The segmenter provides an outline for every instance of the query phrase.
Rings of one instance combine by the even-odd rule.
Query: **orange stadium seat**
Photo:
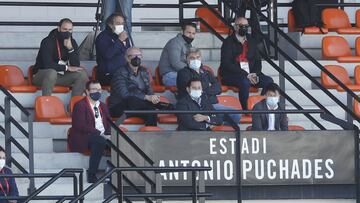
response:
[[[359,28],[360,28],[360,10],[359,8],[356,12],[356,27]]]
[[[322,40],[322,53],[323,59],[336,60],[341,63],[353,63],[360,62],[360,56],[353,56],[349,45],[345,38],[344,38],[340,36],[325,36]]]
[[[152,86],[154,92],[157,93],[161,93],[165,92],[166,89],[165,86],[159,85],[157,85],[153,77],[149,68],[147,68],[147,69],[149,76],[150,83]]]
[[[0,85],[1,85],[7,89],[12,92],[25,92],[32,93],[37,91],[37,87],[30,85],[28,85],[25,79],[22,71],[19,67],[11,65],[0,65]]]
[[[220,34],[229,34],[230,30],[221,20],[217,18],[215,14],[208,9],[204,7],[200,7],[202,8],[197,8],[195,14],[196,17],[201,18],[207,23],[217,32]],[[202,23],[200,23],[200,31],[203,32],[209,32],[209,29]],[[217,11],[220,15],[221,15],[219,11]]]
[[[61,86],[54,86],[53,91],[53,93],[67,93],[71,90],[70,89],[69,87]],[[28,69],[28,78],[29,84],[34,84],[32,83],[33,77],[33,66],[30,66]],[[42,87],[38,87],[36,88],[40,90],[41,88]]]
[[[329,29],[329,31],[335,31],[340,34],[360,34],[360,28],[352,27],[348,16],[344,10],[335,8],[327,8],[322,11],[322,18],[324,25],[324,27]]]
[[[222,86],[222,90],[224,91],[225,90],[231,90],[235,92],[239,92],[239,89],[236,87],[223,85],[222,82],[222,78],[220,72],[220,66],[217,71],[217,78],[219,82],[220,82]],[[257,93],[258,92],[258,88],[251,86],[249,90],[249,92],[253,93]]]
[[[70,101],[70,113],[71,115],[74,109],[74,107],[76,103],[86,97],[84,96],[72,96],[71,100]]]
[[[354,91],[360,91],[360,85],[354,85],[351,81],[349,76],[345,68],[339,65],[326,65],[325,68],[330,72],[338,79],[343,83],[350,89]],[[321,75],[321,81],[323,86],[328,89],[336,89],[339,91],[345,91],[326,74],[322,70]]]
[[[160,86],[164,86],[165,88],[165,89],[169,90],[173,92],[176,92],[177,90],[176,86],[166,87],[165,87],[162,82],[162,81],[159,70],[159,69],[158,65],[155,69],[155,85]]]
[[[212,131],[218,131],[229,132],[233,132],[236,130],[232,127],[230,126],[226,126],[222,125],[220,126],[214,126],[212,129]]]
[[[249,96],[247,103],[248,105],[248,109],[251,110],[252,110],[255,104],[259,102],[265,98],[265,96],[257,95],[255,96]],[[252,122],[252,118],[251,114],[246,114],[242,115],[241,119],[242,123],[250,123]]]
[[[159,123],[166,124],[177,124],[177,119],[176,115],[172,114],[160,114],[159,113],[158,118]],[[160,101],[166,103],[170,103],[169,99],[163,96],[160,96]]]
[[[355,98],[353,102],[354,113],[359,117],[360,117],[360,102],[358,102]],[[358,95],[359,96],[360,98],[360,95]]]
[[[360,37],[357,37],[355,43],[355,52],[356,56],[360,56]]]
[[[140,130],[138,131],[143,132],[156,132],[163,131],[165,130],[157,126],[144,126],[138,129]]]
[[[242,108],[238,98],[232,96],[226,95],[219,95],[218,97],[217,95],[218,101],[218,103],[228,107],[231,107],[237,110],[242,110]],[[251,116],[250,119],[246,116],[242,115],[241,118],[240,123],[251,123]]]
[[[58,97],[54,96],[38,96],[35,100],[35,121],[42,122],[49,122],[52,124],[69,124],[71,123],[71,119],[67,114],[63,103]]]
[[[324,34],[328,33],[328,29],[324,28],[321,28],[321,31],[319,27],[313,26],[309,27],[305,27],[303,31],[301,28],[297,28],[293,11],[291,8],[288,12],[288,32],[303,32],[305,34]]]
[[[301,131],[305,130],[305,128],[301,126],[297,125],[288,125],[288,130],[291,131]],[[247,131],[251,131],[252,130],[252,126],[248,126],[246,129]]]
[[[354,70],[354,80],[356,85],[360,85],[360,65],[357,65]]]
[[[96,71],[97,65],[95,65],[92,70],[91,80],[92,79],[93,80],[97,80],[97,75]],[[106,85],[102,85],[102,89],[108,91],[110,91],[110,86]]]
[[[122,124],[126,124],[124,125],[129,124],[129,125],[132,124],[134,125],[139,124],[144,124],[144,120],[142,118],[136,117],[129,117],[131,118],[126,118],[123,122]],[[108,107],[108,101],[109,97],[107,97],[106,100],[106,104]],[[114,118],[113,116],[112,120],[116,120],[118,118]]]

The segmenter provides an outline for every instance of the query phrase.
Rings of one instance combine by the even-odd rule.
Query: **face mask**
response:
[[[59,40],[63,40],[67,39],[71,37],[71,33],[67,31],[68,32],[58,32],[58,36]]]
[[[238,34],[241,36],[245,36],[248,32],[248,27],[247,26],[243,26],[239,28],[241,29],[238,30]]]
[[[131,62],[130,62],[132,66],[137,67],[139,67],[141,64],[141,59],[140,58],[136,56],[135,58],[131,59]]]
[[[189,67],[190,68],[195,70],[199,70],[201,66],[201,60],[196,60],[198,59],[194,60],[190,60]]]
[[[124,31],[124,25],[115,25],[115,28],[114,33],[118,35]]]
[[[5,159],[0,159],[0,169],[2,169],[5,165]]]
[[[101,93],[99,92],[93,92],[95,93],[90,93],[89,95],[92,100],[97,101],[101,98]]]
[[[187,44],[191,44],[194,39],[192,38],[190,38],[184,35],[182,35],[183,39],[185,40]]]
[[[190,92],[190,96],[195,99],[196,99],[200,98],[202,94],[202,90],[191,90]]]
[[[267,97],[266,102],[268,106],[272,107],[276,107],[277,106],[279,101],[279,97]]]

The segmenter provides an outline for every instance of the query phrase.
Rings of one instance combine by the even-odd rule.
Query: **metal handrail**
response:
[[[268,113],[275,114],[303,114],[307,113],[320,114],[324,113],[324,111],[319,109],[305,109],[303,110],[206,110],[202,111],[182,110],[145,110],[139,111],[141,110],[126,110],[125,109],[124,114],[140,114],[138,113],[145,114],[202,114],[200,113],[207,114],[270,114]]]
[[[1,85],[0,84],[0,89],[5,95],[9,97],[10,100],[22,111],[26,116],[30,116],[31,115],[29,111],[19,103],[13,95],[8,92],[6,88]]]
[[[75,198],[74,199],[70,201],[70,203],[74,203],[85,197],[85,196],[100,184],[103,182],[115,172],[119,173],[124,172],[134,172],[138,171],[147,172],[164,173],[175,172],[192,172],[209,171],[213,169],[210,167],[116,167],[118,168],[113,168],[106,173],[93,184],[91,185],[87,188]],[[146,197],[145,194],[133,194],[132,197]],[[124,193],[119,195],[122,197],[125,197]],[[166,194],[163,194],[162,198],[166,198]],[[153,194],[149,194],[150,196],[148,197],[152,197]],[[197,193],[197,197],[198,195],[202,193]],[[122,192],[123,193],[123,190],[121,190]]]

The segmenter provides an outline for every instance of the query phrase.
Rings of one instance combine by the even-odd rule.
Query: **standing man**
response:
[[[127,31],[130,35],[132,32],[132,12],[133,0],[104,0],[102,1],[103,5],[102,9],[104,9],[103,19],[107,19],[112,13],[117,12],[123,15],[125,19],[127,30]],[[104,30],[106,25],[103,23],[101,27],[102,29],[103,30]],[[121,7],[121,11],[120,9]]]
[[[221,49],[221,56],[220,73],[222,77],[222,82],[224,85],[233,86],[239,88],[239,99],[242,106],[243,110],[248,110],[247,103],[249,95],[249,90],[251,86],[263,88],[262,93],[264,95],[264,87],[273,82],[272,78],[266,75],[261,72],[262,68],[260,55],[257,46],[257,41],[248,34],[249,25],[247,19],[243,17],[238,17],[235,21],[235,33],[227,37],[223,43]]]
[[[106,23],[106,27],[104,31],[100,33],[96,40],[97,65],[98,64],[96,71],[97,78],[102,85],[109,85],[114,73],[126,64],[125,55],[126,50],[130,47],[130,42],[127,34],[124,28],[124,18],[118,13],[114,13],[107,18]]]
[[[174,38],[167,42],[162,52],[159,63],[159,71],[162,78],[162,81],[165,86],[176,86],[177,72],[187,66],[186,59],[186,54],[188,49],[193,46],[191,44],[195,37],[196,31],[196,24],[191,22],[185,22],[182,27],[182,33],[180,33]]]
[[[72,151],[83,153],[89,150],[91,151],[89,160],[88,179],[89,184],[97,181],[96,175],[101,158],[106,146],[106,140],[110,138],[111,129],[107,119],[110,117],[106,104],[100,101],[102,88],[98,81],[89,81],[86,85],[86,97],[75,104],[72,116],[72,127],[69,136],[69,144]]]
[[[66,17],[59,22],[57,29],[52,30],[48,36],[42,40],[33,71],[33,85],[42,87],[42,95],[47,96],[51,95],[55,85],[72,87],[72,96],[82,95],[85,89],[85,84],[88,80],[88,76],[84,69],[80,67],[80,62],[78,52],[78,45],[72,36],[73,28],[73,24],[71,20]]]

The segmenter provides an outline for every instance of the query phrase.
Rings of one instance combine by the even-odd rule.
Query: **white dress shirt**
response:
[[[105,130],[103,122],[100,111],[100,106],[99,108],[100,102],[98,101],[96,101],[95,104],[91,104],[91,101],[90,104],[91,108],[94,115],[95,121],[95,128],[101,132],[101,134],[102,136],[105,132]],[[95,114],[95,112],[94,107],[97,107],[98,109],[98,116],[96,119]]]
[[[271,131],[275,130],[275,114],[272,113],[268,115],[268,130]],[[278,106],[277,106],[273,109],[271,110],[274,110],[278,109]],[[272,109],[268,106],[267,106],[269,110]]]

